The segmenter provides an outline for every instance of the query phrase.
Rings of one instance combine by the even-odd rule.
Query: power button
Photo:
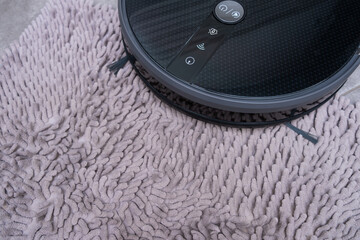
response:
[[[245,11],[242,5],[239,3],[235,1],[227,0],[228,1],[223,1],[218,4],[215,9],[215,15],[220,22],[228,24],[234,24],[238,23],[243,19],[245,15]]]

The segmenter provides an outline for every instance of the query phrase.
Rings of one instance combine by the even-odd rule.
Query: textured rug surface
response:
[[[0,239],[249,239],[253,240],[310,239],[360,239],[360,105],[351,105],[344,97],[336,99],[309,116],[294,122],[294,125],[321,137],[318,145],[313,145],[283,126],[251,130],[220,127],[194,120],[172,109],[153,96],[128,64],[116,77],[108,72],[105,65],[123,54],[117,11],[108,7],[94,6],[89,2],[81,0],[51,1],[16,43],[7,50],[0,63]]]

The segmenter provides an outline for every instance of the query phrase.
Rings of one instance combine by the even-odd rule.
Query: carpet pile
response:
[[[294,125],[321,137],[318,145],[313,145],[284,126],[278,126],[260,129],[236,129],[216,126],[197,121],[180,113],[161,102],[146,88],[129,64],[115,76],[106,69],[106,65],[124,54],[117,12],[109,6],[93,5],[91,1],[77,0],[50,0],[40,15],[10,47],[0,61],[0,239],[249,239],[253,240],[310,239],[360,239],[360,105],[351,105],[347,99],[338,97],[312,114],[294,122]]]

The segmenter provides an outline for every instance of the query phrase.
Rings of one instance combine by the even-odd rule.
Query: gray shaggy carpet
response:
[[[93,6],[90,1],[76,0],[51,0],[41,14],[11,47],[7,50],[0,63],[0,239],[248,239],[255,240],[310,239],[360,239],[360,104],[353,106],[344,98],[337,98],[309,116],[294,122],[294,125],[321,137],[318,145],[313,145],[284,126],[279,126],[262,129],[234,129],[206,124],[187,117],[162,103],[145,87],[129,64],[115,76],[106,69],[106,64],[124,54],[116,9],[105,6]]]

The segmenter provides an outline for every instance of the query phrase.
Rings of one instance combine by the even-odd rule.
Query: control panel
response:
[[[221,45],[222,45],[226,38],[228,36],[232,33],[234,26],[244,18],[245,14],[244,8],[237,1],[222,1],[215,7],[214,11],[204,22],[187,42],[180,52],[170,63],[167,68],[168,71],[177,77],[188,82],[192,82],[193,80],[199,73]]]

